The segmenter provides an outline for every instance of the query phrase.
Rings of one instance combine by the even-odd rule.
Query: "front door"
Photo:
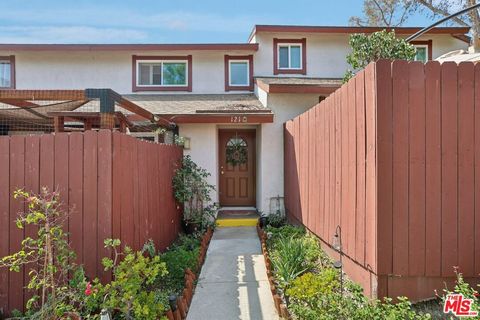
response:
[[[256,206],[255,173],[255,166],[256,162],[255,151],[255,130],[226,129],[224,130],[219,130],[219,161],[220,169],[219,192],[220,206]]]

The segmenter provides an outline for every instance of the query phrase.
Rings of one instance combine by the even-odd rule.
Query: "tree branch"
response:
[[[377,0],[372,0],[375,5],[377,8],[381,16],[381,18],[386,26],[390,26],[392,16],[390,16],[390,22],[387,21],[383,11],[383,9],[380,5]]]
[[[430,1],[421,0],[417,0],[417,2],[430,10],[434,15],[438,15],[443,16],[445,17],[450,15],[451,13],[446,10],[440,8],[433,5],[434,4]],[[470,27],[470,25],[459,17],[455,17],[451,19],[460,25]]]

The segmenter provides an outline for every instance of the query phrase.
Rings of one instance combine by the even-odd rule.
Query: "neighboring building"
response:
[[[239,44],[115,44],[111,45],[11,44],[0,44],[0,88],[15,89],[65,89],[110,88],[144,108],[177,124],[179,135],[189,139],[189,149],[185,150],[197,163],[211,172],[211,183],[218,187],[213,199],[224,206],[251,206],[267,213],[283,209],[283,123],[302,113],[338,88],[348,66],[345,58],[349,51],[348,38],[351,33],[370,33],[381,29],[358,27],[283,26],[256,25],[247,43]],[[428,61],[453,50],[468,48],[465,36],[469,28],[449,27],[433,29],[413,43],[417,46],[417,60]],[[397,35],[407,37],[420,28],[396,28]]]

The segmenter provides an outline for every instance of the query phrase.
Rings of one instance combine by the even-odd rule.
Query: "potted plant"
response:
[[[209,227],[213,227],[217,210],[216,206],[211,204],[211,192],[215,190],[214,186],[208,183],[207,179],[211,174],[207,171],[199,166],[187,154],[183,159],[180,167],[175,172],[173,179],[174,194],[177,201],[183,205],[183,221],[186,233],[192,233],[198,231],[204,231]]]

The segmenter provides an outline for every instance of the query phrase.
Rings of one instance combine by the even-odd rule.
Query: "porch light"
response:
[[[183,140],[184,138],[183,143],[183,148],[187,150],[191,149],[190,148],[190,142],[191,144],[190,138],[184,137]]]
[[[334,262],[334,266],[335,268],[340,270],[340,277],[341,293],[343,297],[343,271],[342,254],[343,256],[342,248],[341,229],[340,225],[337,225],[335,233],[332,239],[332,245],[333,249],[339,252],[340,257],[339,261]]]

